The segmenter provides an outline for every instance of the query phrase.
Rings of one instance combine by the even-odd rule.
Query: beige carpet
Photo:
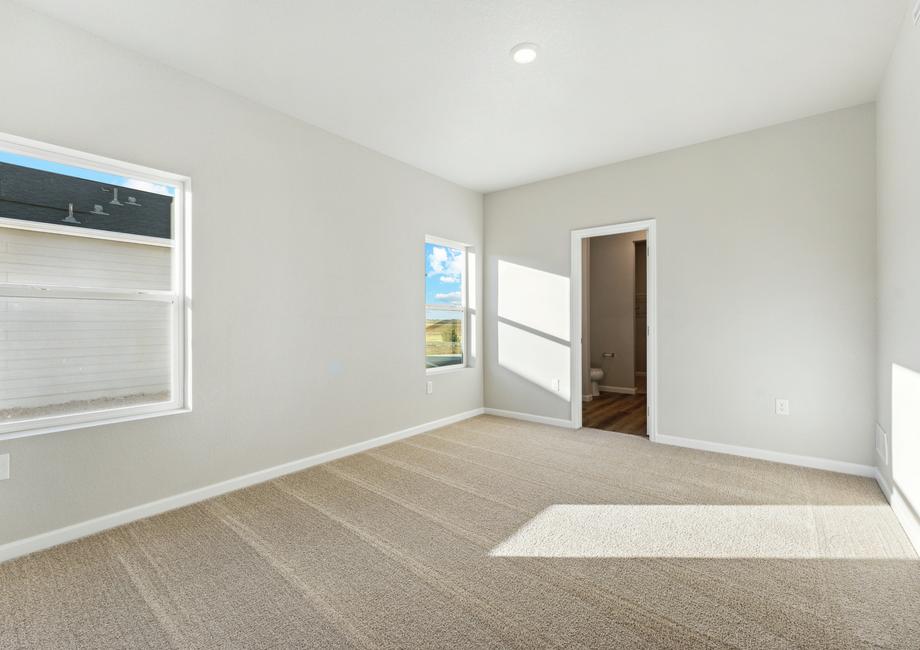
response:
[[[920,648],[920,564],[873,480],[651,444],[646,439],[591,430],[575,432],[492,417],[481,417],[2,565],[0,565],[0,648],[226,648],[553,648]]]

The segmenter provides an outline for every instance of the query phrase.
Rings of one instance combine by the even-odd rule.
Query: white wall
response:
[[[424,238],[426,233],[482,246],[482,200],[481,196],[114,47],[98,39],[5,2],[0,2],[0,60],[6,61],[0,105],[0,131],[183,174],[193,178],[194,412],[187,414],[0,442],[0,453],[11,453],[11,479],[0,483],[0,544],[482,406],[482,366],[435,377],[434,395],[425,395],[424,348]]]
[[[661,434],[874,465],[872,435],[875,406],[875,110],[870,104],[487,195],[485,200],[486,280],[485,292],[486,406],[569,420],[570,405],[564,394],[546,390],[550,373],[568,373],[568,329],[563,340],[540,333],[547,318],[569,318],[568,293],[555,289],[570,273],[570,229],[655,218],[658,226],[659,384],[659,430]],[[510,264],[527,270],[535,287],[528,327],[516,335],[530,343],[505,349],[497,332],[509,293],[502,290],[499,270]],[[520,355],[541,360],[540,372],[520,373]],[[791,416],[775,416],[773,399],[790,399]],[[527,315],[526,305],[516,305],[517,313]]]
[[[605,376],[600,385],[612,387],[631,388],[636,387],[635,376],[635,241],[647,239],[647,231],[636,232],[590,238],[591,253],[590,258],[590,320],[591,365],[604,370]],[[603,352],[613,352],[615,357],[603,357]]]
[[[880,457],[879,466],[886,480],[893,483],[912,506],[915,513],[920,513],[920,28],[907,16],[896,44],[880,93],[878,105],[878,415],[880,423],[889,436],[894,468]],[[920,534],[920,517],[914,529]]]

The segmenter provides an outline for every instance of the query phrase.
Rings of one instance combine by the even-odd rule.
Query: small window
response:
[[[186,245],[188,179],[4,136],[0,141],[0,437],[105,422],[185,409],[189,407],[186,365],[188,360]]]
[[[426,284],[426,316],[425,339],[426,368],[429,373],[442,369],[466,367],[468,321],[467,306],[467,247],[461,244],[432,238],[426,238],[425,252]]]

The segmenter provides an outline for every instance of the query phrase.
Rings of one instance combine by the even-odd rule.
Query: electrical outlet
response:
[[[0,480],[6,480],[10,478],[10,454],[4,454],[0,456]]]
[[[556,378],[552,380],[552,389],[558,393],[561,389],[561,380],[557,378]]]
[[[887,432],[882,428],[880,424],[876,424],[876,452],[879,458],[883,461],[885,465],[889,465],[888,439]]]
[[[785,399],[775,399],[775,411],[776,415],[787,416],[790,414],[789,400]]]
[[[431,381],[427,381],[426,390],[426,394],[430,394],[429,395],[433,393],[433,382]]]

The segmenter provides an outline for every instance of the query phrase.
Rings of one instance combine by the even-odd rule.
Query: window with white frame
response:
[[[189,179],[7,136],[0,136],[0,437],[172,412],[188,408],[188,314],[187,242]]]
[[[467,247],[458,243],[427,236],[425,246],[426,281],[425,285],[426,305],[425,348],[427,372],[442,370],[467,366],[469,321],[468,316],[467,268],[468,260]]]

